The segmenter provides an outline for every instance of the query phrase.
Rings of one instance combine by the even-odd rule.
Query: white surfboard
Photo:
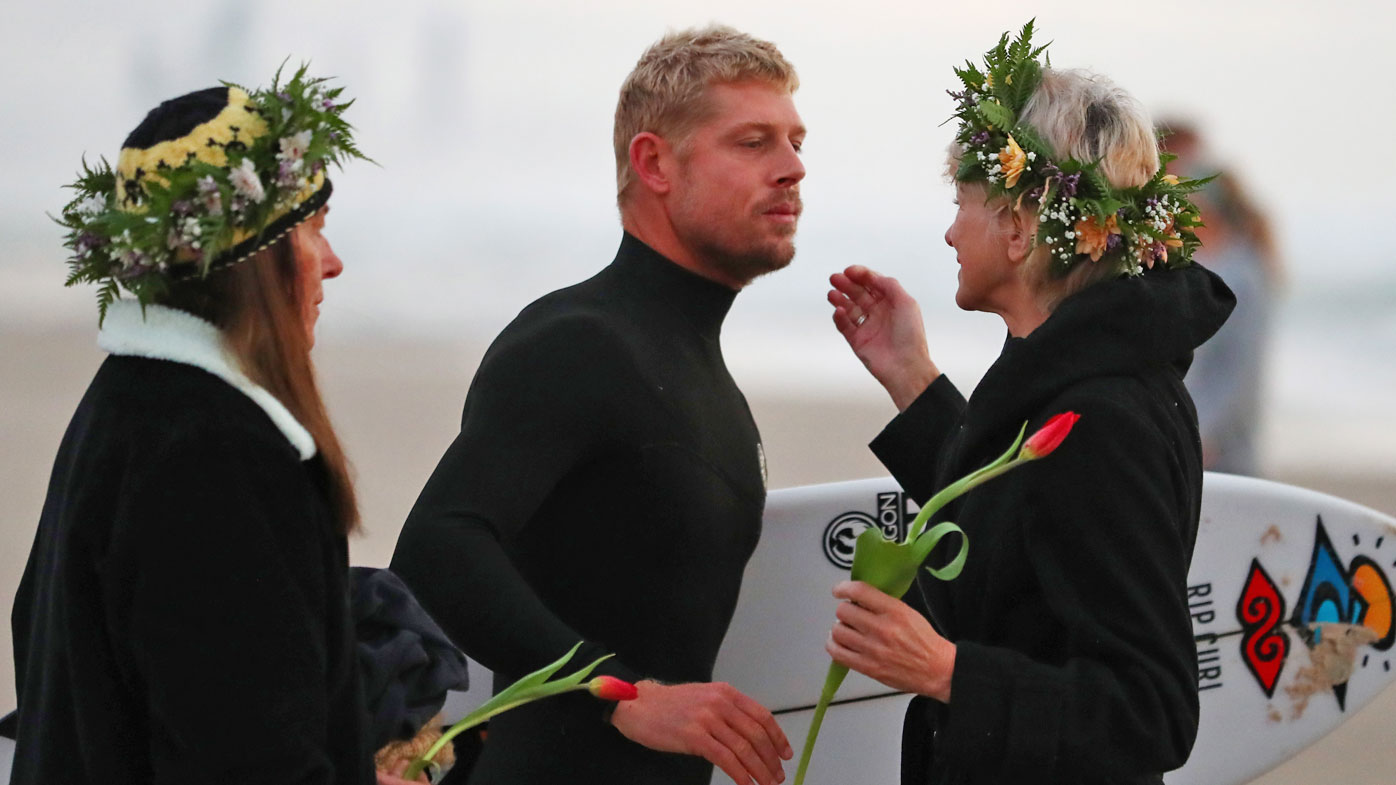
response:
[[[1190,761],[1165,777],[1168,785],[1240,785],[1278,765],[1344,722],[1396,678],[1393,584],[1396,577],[1396,519],[1332,496],[1272,482],[1212,473],[1205,476],[1201,523],[1189,585],[1200,672],[1201,727]],[[772,709],[797,750],[803,740],[828,662],[823,646],[836,607],[829,588],[847,575],[855,536],[870,525],[902,533],[913,509],[892,479],[881,478],[779,490],[769,494],[761,541],[747,569],[740,602],[717,663],[715,678],[733,683]],[[810,767],[810,783],[895,783],[898,779],[900,722],[908,699],[858,674],[850,674],[828,714]],[[485,699],[490,674],[472,661],[470,693],[453,693],[445,711],[448,719],[458,718]],[[12,743],[0,739],[0,783],[8,780]],[[727,782],[719,771],[712,782]]]
[[[1275,767],[1341,724],[1393,681],[1393,579],[1396,575],[1396,520],[1356,504],[1305,489],[1249,478],[1209,473],[1205,476],[1201,523],[1189,585],[1200,672],[1201,727],[1189,764],[1165,777],[1168,785],[1240,785]],[[835,615],[831,586],[846,577],[854,538],[870,525],[900,535],[915,511],[893,479],[879,478],[779,490],[769,494],[761,541],[747,568],[739,604],[716,665],[715,679],[731,682],[772,710],[799,753],[828,664],[823,645]],[[828,714],[810,766],[809,783],[896,783],[898,779],[900,726],[908,698],[855,673],[848,678]],[[484,699],[485,690],[453,695],[446,716],[457,718]],[[489,685],[488,673],[472,662],[472,685]],[[728,782],[718,771],[712,782]],[[1311,626],[1323,627],[1316,641]]]

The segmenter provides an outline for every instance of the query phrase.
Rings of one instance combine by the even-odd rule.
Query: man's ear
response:
[[[672,186],[670,178],[673,158],[670,146],[663,138],[651,132],[641,132],[632,138],[628,148],[630,165],[637,181],[645,188],[657,194],[667,194]]]
[[[1007,211],[1009,236],[1006,249],[1011,262],[1016,265],[1023,264],[1034,248],[1037,223],[1036,216],[1032,212],[1010,208]]]

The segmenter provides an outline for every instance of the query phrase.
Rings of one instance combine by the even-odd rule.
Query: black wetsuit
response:
[[[547,295],[527,307],[500,335],[483,358],[466,400],[461,431],[428,482],[403,528],[392,564],[457,644],[496,674],[496,690],[559,656],[584,639],[577,663],[615,653],[598,671],[634,681],[707,682],[738,596],[743,569],[757,542],[765,497],[764,462],[754,421],[721,356],[718,333],[736,292],[677,266],[627,233],[614,262],[588,281]],[[708,783],[712,768],[699,758],[653,752],[625,738],[603,719],[602,705],[584,692],[539,702],[496,717],[471,783],[649,783],[673,785]]]

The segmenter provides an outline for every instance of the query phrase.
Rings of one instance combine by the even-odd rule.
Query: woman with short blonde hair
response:
[[[1025,425],[1031,433],[1054,415],[1072,411],[1081,419],[1053,455],[966,494],[936,515],[959,524],[972,546],[961,576],[948,584],[923,574],[904,604],[863,583],[845,582],[834,588],[842,603],[827,648],[836,661],[915,696],[903,727],[903,783],[1156,783],[1186,760],[1197,729],[1196,661],[1186,597],[1186,578],[1197,530],[1202,475],[1196,416],[1182,380],[1193,350],[1224,322],[1235,300],[1218,278],[1190,261],[1198,215],[1186,196],[1199,184],[1164,174],[1147,116],[1128,95],[1101,76],[1040,66],[1028,26],[1015,41],[1006,35],[979,67],[962,68],[952,162],[959,212],[945,236],[959,263],[958,307],[999,314],[1009,332],[1002,352],[967,401],[931,361],[916,303],[894,280],[857,266],[831,277],[834,324],[901,411],[871,445],[910,495],[923,502],[947,482],[991,462]]]

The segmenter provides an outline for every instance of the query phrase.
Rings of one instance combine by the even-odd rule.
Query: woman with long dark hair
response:
[[[325,411],[310,357],[323,282],[343,269],[324,234],[331,185],[325,169],[357,156],[338,93],[301,71],[257,92],[226,85],[162,102],[127,138],[115,168],[86,166],[63,216],[73,272],[68,283],[99,283],[100,346],[110,354],[95,375],[64,436],[13,613],[18,704],[13,783],[362,783],[374,780],[348,606],[347,538],[360,523],[347,461]]]

